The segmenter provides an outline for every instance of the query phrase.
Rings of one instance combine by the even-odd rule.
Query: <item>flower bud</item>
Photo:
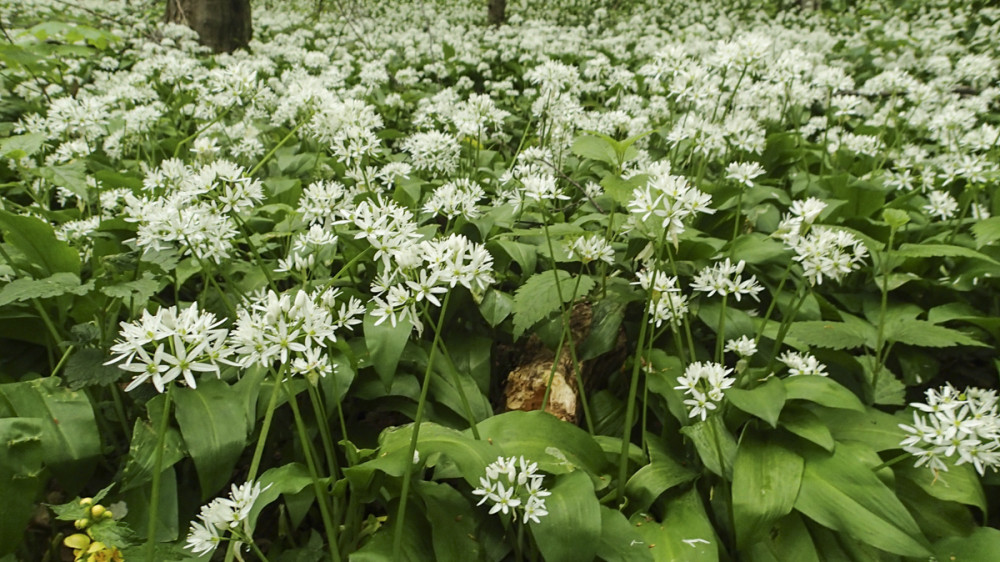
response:
[[[93,503],[93,499],[89,497],[88,497],[80,499],[79,501],[79,505],[82,506],[88,506],[92,504]]]
[[[79,519],[74,522],[75,529],[82,530],[89,526],[91,520],[87,519]]]
[[[97,519],[101,518],[106,511],[106,509],[103,505],[97,504],[90,508],[90,514],[93,519]]]

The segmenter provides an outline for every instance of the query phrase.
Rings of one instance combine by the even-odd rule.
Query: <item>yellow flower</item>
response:
[[[117,547],[107,547],[103,542],[93,542],[91,538],[87,535],[78,533],[64,538],[64,545],[73,549],[74,562],[123,562],[124,560],[121,553]]]

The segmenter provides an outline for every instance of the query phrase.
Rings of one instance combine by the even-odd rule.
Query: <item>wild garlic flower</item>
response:
[[[751,275],[749,279],[742,279],[742,272],[745,267],[745,261],[741,260],[733,265],[728,257],[725,260],[704,268],[695,276],[690,287],[696,291],[707,292],[709,297],[717,293],[723,296],[733,295],[738,302],[743,295],[748,295],[755,300],[759,300],[757,295],[764,289],[757,281],[755,275]]]
[[[472,491],[473,495],[483,496],[476,506],[482,505],[487,502],[491,503],[490,514],[499,513],[517,518],[520,508],[523,525],[530,521],[537,523],[547,514],[545,498],[552,493],[543,487],[544,475],[537,473],[537,463],[529,462],[522,456],[518,458],[512,457],[501,457],[486,467],[486,476],[480,478],[480,486]]]
[[[693,187],[681,176],[654,173],[647,184],[634,190],[628,208],[630,213],[628,226],[632,229],[641,229],[654,236],[665,229],[672,242],[685,230],[685,223],[699,213],[712,214],[716,211],[710,207],[711,196]]]
[[[757,345],[755,341],[747,336],[745,335],[737,339],[731,339],[726,342],[724,349],[724,351],[736,353],[740,358],[747,358],[753,356],[757,351]]]
[[[820,285],[825,277],[839,283],[846,274],[860,268],[867,255],[867,247],[851,233],[826,227],[816,226],[805,236],[795,237],[792,242],[786,242],[796,254],[792,259],[802,264],[804,277],[813,285]]]
[[[962,393],[949,383],[938,389],[927,389],[925,403],[910,403],[916,410],[913,414],[913,425],[900,424],[899,427],[910,435],[900,442],[901,449],[917,457],[915,466],[927,465],[933,471],[947,471],[948,467],[943,458],[953,458],[956,465],[971,463],[980,475],[984,475],[987,468],[997,471],[1000,467],[1000,415],[996,391],[970,387]]]
[[[735,382],[735,378],[729,375],[734,371],[720,364],[712,362],[695,362],[687,366],[684,374],[677,378],[678,385],[675,389],[684,391],[689,397],[682,402],[689,407],[689,418],[700,417],[703,422],[711,411],[716,410],[719,404],[724,398],[724,391],[732,386]]]
[[[687,297],[680,293],[680,289],[677,284],[677,277],[668,276],[664,271],[656,271],[655,276],[652,271],[645,269],[637,273],[637,281],[632,284],[639,284],[644,290],[651,292],[648,312],[650,321],[658,328],[665,322],[677,327],[689,309]]]
[[[935,217],[940,220],[947,220],[955,216],[958,209],[958,202],[948,192],[942,191],[930,191],[927,195],[929,203],[921,208],[931,217]]]
[[[485,197],[485,192],[479,184],[466,178],[461,178],[457,180],[445,183],[434,190],[423,207],[424,212],[436,215],[442,215],[449,219],[453,219],[458,216],[462,216],[470,220],[477,218],[482,214],[477,205],[479,201]]]
[[[228,532],[243,540],[250,540],[253,532],[248,519],[254,505],[261,492],[270,488],[270,484],[262,489],[259,482],[254,483],[248,482],[238,486],[233,484],[228,498],[217,498],[201,508],[197,521],[191,523],[186,547],[200,556],[214,551],[220,542],[227,539],[224,535]],[[243,544],[242,540],[237,540],[235,545],[237,549]]]
[[[431,173],[444,175],[452,173],[457,169],[461,153],[461,146],[454,136],[437,131],[429,131],[414,134],[404,140],[401,145],[403,149],[410,154],[413,166],[418,170],[426,171]]]
[[[218,327],[224,320],[217,320],[213,313],[199,310],[195,302],[188,308],[178,311],[176,306],[159,309],[155,315],[146,310],[138,320],[131,322],[121,322],[120,336],[110,351],[118,355],[104,364],[109,365],[119,363],[119,368],[137,374],[124,391],[131,391],[149,379],[159,393],[164,392],[167,384],[181,377],[187,386],[195,389],[197,385],[194,372],[212,372],[220,377],[220,364],[235,366],[234,362],[227,359],[233,352],[227,345],[228,329]]]
[[[614,251],[610,244],[603,238],[595,235],[596,236],[582,236],[575,239],[566,246],[568,254],[571,259],[578,259],[585,264],[599,260],[603,261],[610,265],[614,265]]]
[[[726,177],[736,183],[749,188],[754,186],[753,180],[765,172],[764,168],[759,164],[755,162],[731,162],[726,169]]]
[[[820,376],[827,376],[826,366],[818,361],[816,357],[808,353],[803,353],[791,351],[787,351],[779,356],[778,360],[785,364],[789,369],[789,376],[809,375]]]

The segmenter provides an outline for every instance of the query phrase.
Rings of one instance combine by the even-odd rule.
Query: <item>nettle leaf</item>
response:
[[[45,141],[46,137],[45,133],[27,133],[29,134],[18,135],[0,139],[0,157],[18,160],[27,156],[30,156],[39,150]]]
[[[794,505],[796,509],[820,524],[883,550],[904,556],[925,557],[930,554],[929,545],[916,522],[892,490],[860,459],[875,454],[861,444],[839,443],[833,454],[805,451],[805,465],[800,490]]]
[[[799,455],[776,443],[770,442],[760,435],[752,432],[745,435],[738,450],[734,466],[732,489],[733,512],[737,541],[744,548],[763,538],[772,524],[792,511],[803,475],[804,461]]]
[[[976,240],[977,250],[1000,239],[1000,217],[991,217],[986,219],[978,221],[970,228]]]
[[[124,299],[133,298],[136,302],[137,307],[142,306],[160,289],[161,281],[149,271],[143,273],[142,278],[132,281],[124,282],[100,288],[100,291],[108,297]]]
[[[0,290],[0,307],[15,302],[19,302],[39,298],[50,298],[68,294],[83,295],[90,291],[93,282],[83,285],[78,277],[72,273],[61,272],[42,279],[19,278],[9,283]]]
[[[788,332],[788,336],[805,344],[816,347],[841,350],[864,346],[868,338],[867,330],[863,329],[859,324],[849,324],[845,322],[826,321],[793,322]]]
[[[15,418],[0,418],[0,496],[5,502],[0,514],[0,555],[5,556],[16,549],[25,536],[25,529],[34,511],[36,498],[48,479],[43,470],[43,448],[44,420],[37,418],[19,417]]]
[[[956,257],[961,257],[984,260],[994,264],[1000,265],[1000,263],[988,256],[975,250],[965,247],[946,244],[902,244],[899,248],[893,251],[893,255],[906,258]]]
[[[590,276],[575,276],[566,271],[556,270],[554,274],[551,270],[534,274],[515,293],[513,307],[514,339],[519,338],[523,333],[552,312],[560,308],[562,303],[566,303],[587,294],[596,283]]]
[[[92,348],[82,348],[73,353],[67,361],[63,372],[67,386],[72,390],[76,390],[90,386],[101,386],[117,382],[126,372],[115,366],[103,364],[109,359],[107,355],[103,350]]]
[[[934,324],[930,322],[921,320],[908,320],[903,322],[893,323],[887,326],[886,337],[887,341],[922,347],[930,347],[934,348],[949,347],[960,345],[984,347],[988,345],[972,338],[959,331]]]
[[[590,159],[604,162],[613,167],[617,167],[618,163],[618,157],[614,146],[604,139],[590,135],[582,135],[574,139],[571,148],[572,153],[582,158]]]
[[[83,161],[77,160],[68,163],[41,169],[41,174],[55,185],[66,189],[76,195],[80,200],[85,201],[89,200],[88,186],[86,180],[86,167]]]

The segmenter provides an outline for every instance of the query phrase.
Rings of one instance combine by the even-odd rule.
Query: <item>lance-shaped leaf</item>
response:
[[[745,434],[736,455],[732,488],[733,514],[738,544],[745,548],[763,538],[772,524],[792,511],[802,479],[804,464],[802,457],[779,444],[769,441],[762,435],[752,432]]]

